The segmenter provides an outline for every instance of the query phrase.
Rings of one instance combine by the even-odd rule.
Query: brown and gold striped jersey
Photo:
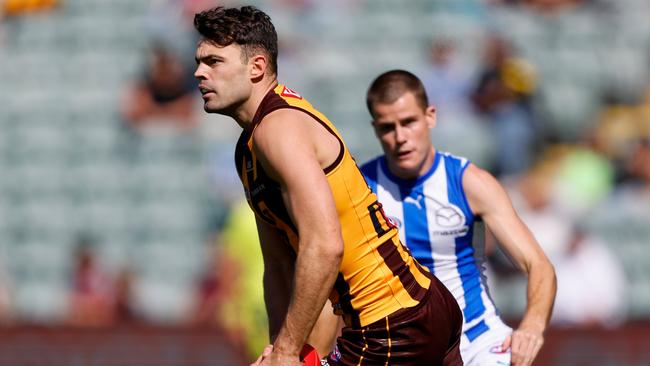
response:
[[[424,297],[432,281],[424,274],[425,269],[416,262],[406,248],[400,242],[396,229],[385,216],[376,196],[369,188],[338,132],[330,121],[297,93],[282,85],[278,85],[265,96],[253,119],[253,130],[269,113],[282,108],[294,109],[310,116],[340,141],[340,152],[338,158],[324,171],[334,197],[344,243],[344,252],[335,286],[330,296],[336,313],[343,315],[347,325],[360,327],[367,325],[391,314],[400,309],[416,306]],[[238,141],[235,156],[236,164],[249,204],[257,216],[279,230],[293,248],[297,250],[298,232],[283,201],[279,184],[267,175],[255,155],[253,134],[243,131]]]

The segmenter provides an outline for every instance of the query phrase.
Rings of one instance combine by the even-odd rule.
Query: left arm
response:
[[[556,292],[556,280],[554,268],[530,231],[517,215],[506,192],[493,176],[471,164],[465,172],[463,179],[463,186],[472,210],[476,215],[480,215],[499,242],[501,246],[528,279],[526,311],[518,328],[514,331],[511,339],[506,340],[503,347],[512,347],[512,365],[530,365],[539,351],[544,341],[543,334],[548,324],[552,310]]]

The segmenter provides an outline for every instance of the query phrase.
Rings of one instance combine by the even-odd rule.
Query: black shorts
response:
[[[329,365],[423,365],[430,366],[439,365],[450,366],[463,365],[459,349],[462,323],[462,313],[454,297],[436,277],[430,276],[432,280],[428,296],[413,308],[402,309],[382,319],[362,328],[345,327],[337,341],[337,350],[328,357]]]

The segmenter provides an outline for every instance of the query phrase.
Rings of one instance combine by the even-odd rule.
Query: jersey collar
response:
[[[433,163],[427,172],[421,176],[415,179],[403,179],[396,176],[391,172],[388,166],[385,155],[381,156],[379,163],[384,174],[392,181],[397,184],[401,186],[415,186],[420,184],[427,180],[436,170],[438,166],[440,158],[440,154],[436,149],[433,154],[435,154]]]

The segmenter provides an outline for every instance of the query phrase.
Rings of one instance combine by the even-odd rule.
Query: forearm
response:
[[[308,245],[304,245],[298,256],[296,261],[293,290],[286,318],[274,344],[274,349],[280,352],[298,355],[313,327],[333,287],[339,268],[341,257],[337,252],[329,252],[315,242]]]
[[[556,292],[556,278],[554,269],[550,262],[545,261],[531,267],[528,275],[527,304],[526,310],[521,322],[520,328],[529,328],[538,330],[540,332],[544,332],[549,322],[551,315]]]

